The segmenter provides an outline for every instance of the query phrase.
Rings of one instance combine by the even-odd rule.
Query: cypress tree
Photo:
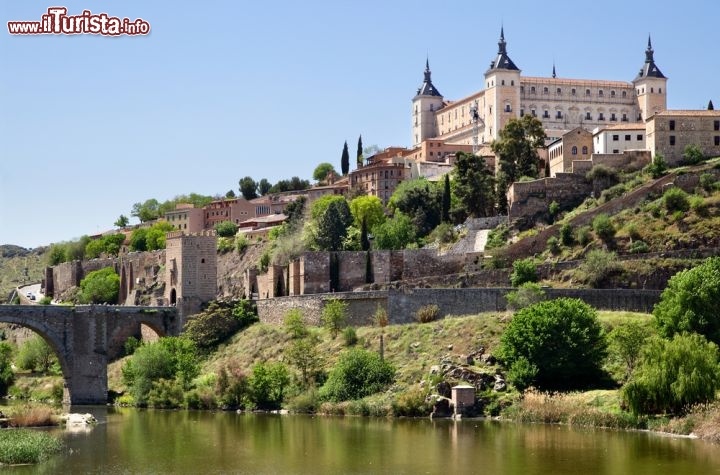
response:
[[[442,199],[442,222],[446,223],[450,222],[451,193],[449,177],[449,174],[445,174],[444,189]]]
[[[361,225],[361,239],[360,237],[361,249],[364,251],[368,251],[370,248],[370,244],[368,236],[368,232],[367,228],[366,217],[363,217]]]
[[[712,100],[709,100],[709,101],[708,105],[707,110],[714,110],[714,106]]]
[[[357,153],[356,159],[358,168],[359,167],[361,167],[363,163],[363,151],[362,140],[362,136],[360,135],[358,140]]]
[[[349,154],[347,142],[346,140],[344,143],[341,159],[341,171],[343,175],[344,176],[348,174],[349,170]]]

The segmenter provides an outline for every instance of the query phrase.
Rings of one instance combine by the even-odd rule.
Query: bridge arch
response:
[[[71,365],[65,350],[65,346],[61,337],[41,321],[32,321],[10,314],[4,313],[0,307],[0,323],[6,323],[18,325],[31,330],[43,338],[53,350],[57,358],[61,368],[64,383],[63,386],[63,403],[71,401],[70,386],[68,379],[71,374]]]

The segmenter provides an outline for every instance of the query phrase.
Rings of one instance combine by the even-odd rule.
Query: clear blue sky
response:
[[[74,1],[48,3],[29,0],[0,3],[0,242],[34,247],[107,230],[121,213],[129,216],[133,203],[153,197],[161,201],[185,193],[222,194],[237,187],[240,177],[268,178],[272,182],[295,175],[309,179],[316,164],[327,161],[339,168],[342,145],[346,139],[353,155],[360,133],[366,146],[410,145],[410,101],[422,81],[425,57],[429,54],[434,83],[447,99],[458,99],[481,89],[483,74],[496,52],[500,26],[504,25],[509,54],[525,75],[549,76],[554,60],[559,77],[632,81],[643,63],[648,33],[652,34],[656,62],[668,79],[668,108],[705,108],[710,98],[720,107],[720,61],[717,54],[717,23],[720,16],[720,1],[648,2],[504,1],[494,10],[477,1],[259,1],[155,2],[128,0],[122,2]],[[150,36],[13,36],[7,33],[6,21],[39,20],[49,6],[64,5],[74,15],[84,10],[150,22]]]

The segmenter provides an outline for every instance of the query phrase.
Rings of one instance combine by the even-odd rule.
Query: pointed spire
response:
[[[556,78],[557,77],[556,74],[556,69],[555,64],[553,61],[552,77],[552,78]]]
[[[501,26],[501,30],[500,39],[498,43],[499,49],[498,54],[506,55],[507,54],[506,49],[506,43],[504,37],[504,28],[505,27]]]
[[[645,63],[641,69],[638,76],[636,80],[644,77],[665,78],[665,77],[654,62],[654,51],[652,47],[651,38],[648,34],[648,40],[646,52],[645,51],[646,56]]]
[[[436,89],[432,83],[431,76],[431,71],[429,65],[429,58],[430,57],[426,56],[426,67],[424,73],[424,80],[422,86],[418,90],[417,95],[442,96],[442,94]]]
[[[495,69],[518,70],[517,66],[512,62],[507,53],[506,43],[504,36],[504,28],[505,27],[501,26],[500,38],[498,44],[498,53],[495,59],[491,63],[490,70]]]
[[[651,39],[650,33],[648,36],[648,44],[646,52],[646,62],[650,62],[654,61],[653,57],[654,51],[652,48]]]
[[[708,107],[707,105],[707,110],[714,110],[714,106],[712,100],[709,100]]]

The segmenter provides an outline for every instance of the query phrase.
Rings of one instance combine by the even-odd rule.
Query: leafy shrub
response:
[[[713,192],[717,187],[717,181],[715,175],[708,173],[702,173],[699,178],[699,184],[702,189],[709,193]]]
[[[345,325],[347,318],[347,303],[341,300],[335,298],[331,298],[325,302],[321,316],[321,320],[325,328],[329,330],[334,339],[340,331]]]
[[[510,228],[505,224],[501,224],[489,232],[486,244],[486,249],[490,249],[502,247],[506,245],[510,234]]]
[[[351,347],[349,346],[353,346],[358,343],[358,338],[354,327],[349,326],[344,329],[343,334],[343,338],[346,346]]]
[[[594,181],[599,180],[607,181],[613,183],[617,183],[619,180],[619,176],[617,170],[601,164],[597,164],[586,174],[586,179]]]
[[[666,209],[671,213],[677,211],[686,212],[689,208],[689,201],[687,193],[681,189],[676,187],[671,187],[663,194],[663,202]]]
[[[652,178],[656,179],[666,174],[667,168],[667,163],[665,160],[663,155],[657,152],[652,161],[645,169],[646,172],[651,175]]]
[[[433,321],[438,317],[440,313],[440,309],[438,305],[434,304],[429,304],[421,307],[415,312],[415,320],[420,323],[427,323]]]
[[[625,231],[629,237],[633,240],[639,240],[641,237],[636,224],[631,222],[625,226]]]
[[[247,248],[249,244],[249,242],[245,234],[239,233],[235,238],[235,245],[236,251],[240,254],[242,254]]]
[[[50,305],[52,301],[52,298],[48,296],[44,296],[37,302],[41,305]]]
[[[669,338],[677,333],[694,332],[704,335],[710,342],[720,343],[720,257],[714,257],[706,260],[702,264],[691,269],[682,271],[674,275],[669,281],[661,296],[660,301],[654,308],[653,314],[658,324],[660,334]]]
[[[508,379],[519,391],[523,391],[532,385],[537,379],[538,373],[539,371],[536,365],[530,363],[526,357],[520,356],[511,364],[507,374]]]
[[[217,251],[222,254],[232,251],[234,248],[234,238],[230,237],[218,237],[217,242]]]
[[[362,398],[380,391],[394,381],[395,368],[389,363],[381,359],[377,353],[371,352],[359,348],[348,350],[341,355],[338,361],[331,371],[326,382],[320,390],[321,399],[337,402]]]
[[[266,272],[268,269],[271,260],[271,256],[269,250],[265,250],[261,256],[260,258],[259,265],[259,270],[262,272]]]
[[[184,325],[184,336],[193,341],[200,350],[208,350],[216,346],[238,331],[258,321],[254,305],[248,300],[211,301],[205,310],[190,317]]]
[[[4,396],[8,394],[8,390],[14,381],[14,374],[11,363],[12,363],[12,347],[7,342],[0,342],[0,396]]]
[[[592,224],[593,230],[598,237],[605,242],[608,243],[612,241],[615,235],[616,231],[607,214],[601,213],[594,218]]]
[[[312,387],[294,397],[287,402],[287,407],[291,412],[296,413],[313,414],[317,412],[320,404],[317,388]]]
[[[701,334],[677,334],[671,341],[655,337],[651,339],[643,352],[641,361],[629,383],[622,389],[623,398],[634,414],[648,414],[665,412],[680,413],[689,409],[692,405],[713,400],[716,392],[720,387],[720,370],[718,366],[718,349],[715,344],[706,340]]]
[[[457,241],[457,234],[452,224],[448,222],[444,222],[439,224],[428,236],[428,242],[437,242],[441,244],[445,244],[452,243]]]
[[[167,379],[162,378],[152,382],[151,388],[147,396],[147,405],[150,407],[168,409],[181,407],[184,401],[183,388],[179,381],[172,379]]]
[[[645,253],[649,251],[649,247],[648,244],[641,240],[635,240],[637,241],[633,241],[628,250],[631,253]]]
[[[564,223],[560,228],[559,232],[560,242],[565,246],[571,246],[574,244],[573,227],[568,223]]]
[[[558,239],[554,236],[552,236],[548,239],[547,244],[547,249],[551,254],[555,255],[559,253],[560,253],[560,247]]]
[[[509,292],[506,296],[507,306],[508,310],[516,311],[542,301],[545,297],[545,293],[539,285],[535,283],[527,282],[521,285],[516,291]]]
[[[389,319],[387,311],[384,306],[383,308],[379,303],[373,316],[373,323],[381,328],[387,326],[389,322]]]
[[[525,259],[517,260],[513,262],[513,271],[510,277],[512,287],[518,287],[524,283],[529,282],[538,282],[537,268],[534,259],[530,257]]]
[[[561,298],[555,300],[540,302],[517,312],[501,337],[501,342],[497,355],[511,370],[515,369],[522,384],[529,384],[529,375],[536,369],[535,377],[530,381],[540,387],[555,388],[578,386],[594,380],[601,373],[600,368],[606,355],[607,346],[603,332],[594,309],[578,299]]]
[[[586,225],[577,229],[576,236],[576,240],[581,246],[585,246],[592,241],[591,227]]]
[[[584,262],[580,265],[580,271],[585,282],[594,287],[601,283],[601,282],[619,269],[619,267],[615,253],[597,249],[593,249],[586,254]]]
[[[242,408],[250,401],[250,386],[248,377],[238,368],[238,365],[231,362],[225,367],[221,367],[218,373],[218,376],[215,382],[215,391],[218,396],[219,402],[222,407],[231,409]]]
[[[231,221],[227,220],[215,224],[214,228],[218,236],[227,238],[234,237],[238,230],[238,226]]]
[[[607,189],[602,191],[600,197],[600,202],[605,203],[613,199],[618,198],[624,195],[628,190],[626,185],[621,183],[613,186]]]
[[[684,148],[683,157],[683,164],[688,165],[695,165],[703,161],[705,157],[702,150],[698,145],[694,144],[689,144]]]
[[[399,417],[424,417],[430,415],[432,408],[431,404],[426,401],[426,394],[421,388],[414,388],[400,394],[392,402],[392,411],[394,416]]]
[[[308,329],[304,321],[303,315],[301,310],[297,308],[293,308],[286,313],[284,320],[284,327],[286,332],[294,339],[298,339],[306,337],[309,333]]]
[[[708,206],[703,197],[697,195],[693,195],[689,197],[689,206],[691,210],[695,212],[699,216],[704,217],[708,217]]]
[[[300,385],[304,388],[312,386],[317,382],[323,380],[322,365],[322,359],[318,351],[318,342],[316,336],[309,336],[304,338],[294,339],[291,343],[285,354],[288,362],[300,372]]]
[[[264,409],[278,409],[284,398],[285,391],[290,382],[289,374],[285,365],[279,362],[273,363],[261,363],[254,365],[249,383],[251,398],[257,408]]]
[[[552,222],[553,222],[560,212],[560,206],[556,201],[552,201],[549,206],[548,209],[548,213]]]
[[[80,281],[80,302],[89,304],[96,303],[116,303],[118,299],[120,283],[120,277],[111,266],[99,270],[88,273],[86,277]]]
[[[131,336],[125,342],[123,347],[125,356],[131,355],[141,346],[142,342],[135,337]]]

